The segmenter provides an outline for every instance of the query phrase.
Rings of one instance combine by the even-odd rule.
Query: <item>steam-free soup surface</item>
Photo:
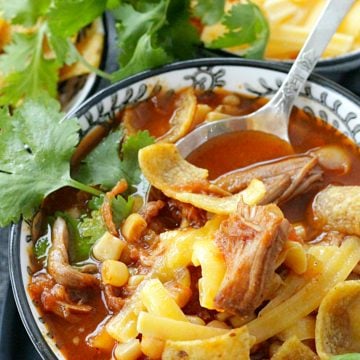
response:
[[[323,187],[330,183],[345,184],[360,184],[360,158],[358,150],[351,142],[332,127],[298,109],[294,109],[291,116],[289,131],[292,147],[272,135],[252,131],[229,134],[212,140],[205,144],[189,156],[188,160],[197,166],[207,168],[212,180],[223,174],[255,163],[262,162],[293,154],[305,152],[310,149],[330,144],[340,145],[347,152],[352,164],[350,171],[344,177],[335,172],[325,172]],[[78,322],[70,323],[51,313],[43,313],[43,317],[49,328],[49,334],[54,337],[59,348],[68,359],[107,359],[111,356],[110,352],[97,350],[89,345],[87,339],[89,334],[94,333],[100,328],[99,324],[111,313],[104,303],[102,291],[91,291],[88,298],[89,304],[94,306],[95,312],[85,316]],[[132,127],[136,130],[149,130],[153,136],[158,137],[166,133],[170,127],[169,122],[174,111],[179,94],[171,91],[157,94],[148,100],[134,107],[131,115]],[[222,110],[233,115],[241,115],[254,111],[265,103],[265,99],[255,98],[250,98],[237,95],[238,101],[232,101],[231,105],[227,99],[228,92],[222,90],[215,92],[197,93],[198,103],[206,104],[213,108],[223,105]],[[300,196],[286,203],[283,209],[286,217],[292,222],[301,222],[309,229],[309,233],[316,233],[311,224],[307,220],[307,212],[315,191]],[[57,211],[57,204],[71,204],[77,201],[73,192],[66,190],[59,192],[53,196],[48,211]],[[199,316],[211,319],[212,313],[204,311],[195,300],[191,300],[186,307]],[[192,268],[194,279],[198,279],[200,274]],[[119,120],[123,114],[118,114]],[[170,215],[163,213],[164,217]]]

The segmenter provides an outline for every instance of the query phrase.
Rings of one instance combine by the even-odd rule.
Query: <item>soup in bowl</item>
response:
[[[13,225],[10,244],[11,280],[19,312],[33,342],[44,359],[135,359],[139,358],[198,359],[221,357],[231,359],[291,357],[298,360],[308,356],[326,358],[337,354],[358,352],[356,313],[349,305],[359,302],[360,284],[357,265],[360,260],[359,215],[360,131],[359,127],[360,103],[351,93],[317,76],[310,79],[297,100],[289,125],[290,145],[271,135],[253,131],[233,133],[207,143],[184,159],[176,148],[176,142],[202,123],[251,112],[262,106],[280,86],[285,74],[284,67],[233,59],[212,59],[183,62],[131,77],[100,92],[81,106],[77,113],[82,139],[72,157],[72,178],[93,188],[92,194],[70,188],[62,188],[47,196],[31,221]]]

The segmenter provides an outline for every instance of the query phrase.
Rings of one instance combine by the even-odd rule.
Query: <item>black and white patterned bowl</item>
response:
[[[357,49],[345,54],[334,57],[320,59],[314,70],[314,72],[345,86],[360,96],[360,49]],[[238,55],[224,50],[211,50],[203,49],[202,52],[207,56],[217,57],[222,56],[220,57],[238,58]],[[293,60],[286,60],[266,59],[265,61],[276,66],[279,64],[292,64]]]
[[[240,59],[220,58],[216,59],[202,59],[176,63],[156,70],[145,72],[124,80],[101,91],[88,100],[69,116],[76,115],[79,119],[83,135],[93,126],[107,120],[127,105],[136,103],[147,98],[154,87],[160,85],[167,88],[176,89],[191,86],[201,89],[206,90],[219,86],[231,91],[268,97],[272,96],[280,86],[288,67],[264,62],[248,61]],[[29,279],[29,267],[28,248],[32,245],[27,224],[23,222],[13,226],[11,230],[9,252],[11,281],[16,303],[22,320],[31,339],[38,351],[44,359],[63,359],[62,354],[56,346],[53,339],[47,335],[48,331],[37,309],[28,296],[26,289]],[[360,99],[342,87],[324,78],[314,75],[307,83],[296,102],[297,106],[333,125],[355,142],[360,145]]]

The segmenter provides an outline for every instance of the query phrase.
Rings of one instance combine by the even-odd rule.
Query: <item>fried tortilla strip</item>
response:
[[[216,307],[231,313],[243,316],[249,316],[264,301],[268,286],[271,282],[275,272],[277,258],[283,249],[288,236],[290,225],[278,207],[273,204],[262,206],[249,206],[239,202],[238,211],[224,220],[215,236],[215,241],[225,257],[226,271],[221,287],[215,298]]]
[[[246,327],[236,328],[223,335],[213,337],[208,339],[188,341],[166,341],[165,347],[162,356],[162,360],[204,360],[213,359],[246,360],[250,359],[250,348],[253,343],[253,339],[249,334]]]
[[[360,280],[353,280],[351,281],[345,281],[338,284],[332,289],[329,292],[322,301],[320,305],[316,321],[315,337],[316,343],[316,348],[318,353],[322,359],[330,359],[332,356],[347,353],[360,353]]]
[[[11,27],[9,23],[5,20],[1,18],[0,19],[0,53],[1,53],[5,45],[6,45],[10,42],[11,36]]]
[[[236,211],[238,202],[242,199],[253,204],[258,203],[265,194],[265,189],[261,182],[254,180],[250,186],[242,192],[234,195],[219,197],[210,194],[221,194],[217,187],[212,185],[208,180],[208,171],[194,166],[182,158],[175,145],[162,143],[158,143],[144,148],[139,151],[139,162],[141,170],[151,185],[160,190],[167,196],[185,203],[189,203],[198,208],[217,214],[223,215],[230,214]]]
[[[305,345],[295,336],[293,336],[283,343],[276,353],[272,356],[271,360],[286,360],[290,359],[295,360],[318,360],[319,358],[309,347]]]
[[[360,186],[333,186],[331,185],[326,188],[317,194],[313,203],[313,212],[317,223],[322,227],[328,230],[335,230],[347,234],[351,234],[360,236]]]
[[[256,343],[260,343],[295,324],[298,320],[306,316],[319,307],[321,301],[325,296],[336,284],[345,280],[360,260],[360,238],[354,237],[347,237],[339,248],[335,246],[313,246],[309,249],[313,248],[318,250],[316,255],[318,262],[323,264],[323,268],[321,272],[310,278],[304,286],[289,297],[275,306],[271,305],[273,300],[268,303],[270,309],[247,324],[250,333],[256,337]]]
[[[156,140],[162,142],[167,142],[174,143],[189,132],[192,127],[196,111],[197,99],[194,93],[193,88],[188,88],[182,92],[176,104],[176,109],[170,121],[171,129],[165,134]]]

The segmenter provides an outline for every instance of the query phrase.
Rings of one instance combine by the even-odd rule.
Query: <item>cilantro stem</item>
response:
[[[102,194],[103,192],[92,187],[84,184],[73,179],[69,179],[68,184],[70,186],[83,191],[87,192],[96,196],[98,196]]]
[[[69,39],[68,42],[69,47],[71,47],[73,52],[75,53],[78,61],[86,67],[92,72],[99,76],[104,78],[108,80],[110,80],[112,79],[111,75],[90,64],[79,52],[72,42]]]
[[[45,33],[46,26],[45,24],[41,24],[41,25],[36,36],[37,37],[36,41],[36,45],[32,60],[31,61],[31,65],[35,68],[39,68],[40,66],[39,65],[42,54],[43,45]],[[39,84],[38,86],[39,80],[35,71],[32,75],[32,76],[34,80],[31,87],[30,94],[32,95],[36,94],[36,92],[39,86]]]

